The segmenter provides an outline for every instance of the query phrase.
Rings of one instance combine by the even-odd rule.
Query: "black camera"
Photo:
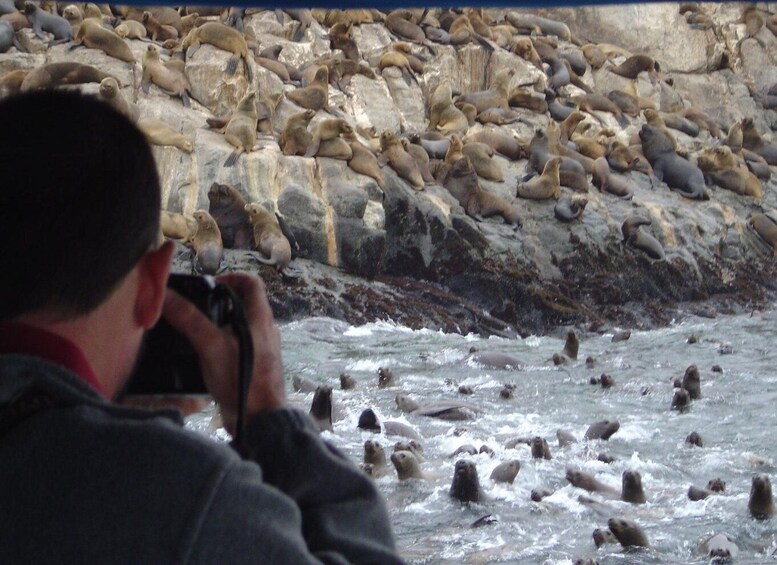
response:
[[[163,317],[145,336],[137,362],[124,394],[129,395],[201,395],[208,394],[200,368],[197,354],[188,339],[170,325]],[[229,293],[222,291],[224,286],[212,277],[177,274],[170,274],[167,286],[195,304],[215,325],[222,327],[231,323],[235,305]]]

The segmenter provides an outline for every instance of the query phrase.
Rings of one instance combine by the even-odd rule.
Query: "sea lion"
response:
[[[164,25],[157,19],[153,15],[150,11],[144,11],[142,17],[141,21],[151,39],[158,42],[163,43],[169,40],[177,40],[179,36],[178,30],[171,26]]]
[[[753,229],[764,242],[772,247],[773,252],[773,256],[777,257],[777,223],[769,216],[760,213],[754,215],[748,219],[747,223],[750,228]]]
[[[526,37],[521,37],[516,39],[511,51],[523,59],[533,64],[539,70],[544,70],[542,62],[530,38]]]
[[[612,518],[608,520],[608,526],[610,530],[624,548],[635,547],[649,547],[648,539],[644,532],[635,522],[623,519]]]
[[[378,163],[381,167],[387,164],[402,178],[408,181],[411,187],[416,190],[423,190],[424,186],[424,182],[420,172],[416,163],[412,156],[406,152],[397,136],[387,128],[380,136],[381,152]]]
[[[193,143],[187,138],[173,129],[165,123],[157,120],[142,118],[137,123],[138,128],[144,133],[147,140],[151,145],[172,146],[190,154],[194,148]]]
[[[357,428],[375,433],[380,433],[382,429],[377,416],[372,408],[368,408],[363,410],[358,419]]]
[[[467,403],[455,401],[441,401],[421,406],[414,400],[407,395],[401,393],[395,396],[395,401],[400,410],[404,412],[429,417],[433,417],[453,421],[473,419],[480,409],[473,405]]]
[[[468,157],[464,157],[454,162],[443,179],[442,184],[457,200],[468,215],[480,221],[491,216],[501,215],[505,222],[517,227],[522,225],[517,208],[512,204],[504,199],[487,191],[480,186],[476,172]]]
[[[523,367],[524,363],[514,356],[498,352],[480,352],[476,351],[470,353],[465,359],[465,361],[470,361],[486,367],[500,369],[519,369]]]
[[[633,187],[631,182],[624,176],[611,172],[608,161],[603,157],[599,157],[594,162],[593,184],[602,192],[606,192],[622,198],[631,198],[633,195]]]
[[[608,544],[612,544],[619,543],[617,539],[611,531],[607,529],[596,528],[592,534],[593,540],[597,548],[601,547],[603,545]]]
[[[519,86],[511,90],[508,99],[508,105],[511,107],[525,108],[539,114],[545,114],[548,110],[548,103],[546,99],[530,90]]]
[[[237,189],[231,186],[214,182],[208,190],[209,212],[216,222],[220,230],[224,247],[235,249],[253,249],[253,230],[249,215],[245,209],[246,203],[243,197]]]
[[[754,122],[752,118],[744,118],[741,123],[743,139],[743,147],[763,157],[769,165],[777,165],[777,143],[768,143],[763,140],[755,127]]]
[[[508,22],[520,31],[529,32],[535,32],[539,34],[554,36],[569,42],[572,38],[570,30],[568,26],[562,22],[537,15],[510,11],[505,16]]]
[[[352,153],[352,158],[347,162],[349,167],[356,172],[373,178],[382,190],[385,186],[378,160],[372,152],[358,140],[355,132],[351,131],[343,133],[343,137],[349,145]]]
[[[147,36],[147,32],[145,27],[141,23],[134,20],[126,20],[115,27],[114,30],[117,35],[123,39],[145,39]]]
[[[543,200],[552,198],[559,199],[561,195],[560,187],[559,170],[561,162],[561,157],[553,157],[546,162],[542,174],[525,182],[519,182],[516,189],[518,197],[539,200]]]
[[[575,195],[573,196],[564,196],[560,198],[554,207],[554,216],[560,221],[568,223],[573,221],[581,216],[589,200],[583,196]]]
[[[472,142],[465,144],[462,148],[462,153],[469,159],[478,175],[484,179],[496,182],[504,182],[504,172],[496,161],[492,159],[494,151],[490,146],[484,143],[476,142]]]
[[[748,504],[748,509],[751,515],[755,518],[761,520],[772,517],[775,512],[775,508],[772,493],[772,488],[768,476],[762,474],[757,475],[752,478],[750,494]]]
[[[16,36],[16,32],[10,22],[0,19],[0,53],[6,53],[13,45],[20,51],[24,51],[25,49]]]
[[[409,139],[403,137],[400,141],[405,151],[413,157],[424,181],[424,183],[434,183],[435,179],[432,174],[429,167],[430,163],[429,157],[425,150],[419,145],[411,143]]]
[[[501,128],[485,128],[474,134],[467,134],[466,141],[482,142],[488,145],[498,153],[511,160],[517,160],[525,157],[525,151],[523,145],[517,140],[515,136],[507,133]]]
[[[683,109],[679,113],[680,117],[681,117],[695,125],[697,133],[701,129],[708,131],[712,137],[720,138],[722,134],[720,126],[714,118],[697,108],[691,107]],[[689,128],[685,124],[681,130],[682,132]],[[667,126],[672,127],[669,122],[667,122]],[[693,137],[697,136],[689,133]]]
[[[90,18],[84,20],[75,36],[71,49],[80,45],[87,47],[101,50],[110,56],[126,62],[134,64],[136,61],[131,50],[125,41],[112,30],[103,27],[102,22]]]
[[[413,21],[413,17],[409,10],[401,9],[397,9],[390,12],[386,17],[384,23],[387,28],[398,36],[416,43],[422,44],[426,43],[426,36],[422,28]]]
[[[479,502],[484,499],[484,495],[480,487],[476,466],[474,462],[467,460],[460,460],[456,462],[451,487],[449,492],[450,496],[462,502]]]
[[[517,122],[523,122],[523,119],[519,113],[511,110],[505,110],[501,108],[490,108],[478,114],[475,119],[482,124],[486,124],[505,125]]]
[[[675,390],[672,400],[671,405],[671,410],[685,411],[689,407],[691,402],[689,393],[684,389],[680,388]]]
[[[532,168],[538,172],[544,170],[548,161],[554,156],[551,151],[549,135],[541,129],[537,129],[529,145],[529,151],[530,155],[529,160]],[[560,156],[559,171],[565,171],[585,176],[586,172],[582,164],[572,158],[564,156]]]
[[[249,62],[249,51],[245,38],[240,32],[233,28],[218,22],[209,21],[191,30],[183,40],[181,47],[188,57],[192,56],[202,43],[208,43],[217,48],[230,52],[234,55],[228,62],[226,69],[227,75],[234,75],[239,60],[242,59],[246,76],[250,84],[253,80],[253,72]]]
[[[703,173],[697,166],[682,158],[674,151],[671,141],[657,129],[645,123],[639,132],[643,153],[650,163],[657,179],[664,182],[671,188],[678,190],[682,196],[691,199],[710,199],[706,193]]]
[[[490,479],[496,482],[503,482],[512,484],[520,469],[520,462],[517,460],[511,460],[499,464],[491,471]]]
[[[579,340],[576,334],[573,330],[569,330],[567,333],[564,349],[560,353],[570,359],[577,359],[578,355],[579,347]]]
[[[162,64],[160,59],[158,46],[148,45],[143,57],[142,64],[143,71],[142,86],[144,93],[148,94],[152,82],[158,86],[161,90],[171,96],[180,96],[185,107],[191,107],[189,96],[191,91],[191,85],[185,73],[176,60],[172,60]]]
[[[619,430],[620,425],[618,421],[602,420],[603,421],[598,421],[590,425],[584,435],[584,440],[592,440],[596,439],[607,440]]]
[[[296,113],[289,116],[284,126],[279,139],[279,145],[282,151],[286,155],[296,155],[303,156],[307,151],[309,146],[312,141],[312,135],[307,131],[307,126],[310,121],[315,115],[315,110],[309,109],[302,112]]]
[[[321,385],[316,388],[309,412],[309,414],[317,426],[320,432],[327,431],[333,431],[332,408],[332,388],[327,385]]]
[[[692,501],[702,500],[712,495],[720,493],[725,491],[725,482],[718,478],[708,481],[706,488],[701,488],[691,485],[688,490],[687,496]]]
[[[657,72],[661,69],[654,59],[646,55],[639,54],[628,57],[625,61],[618,65],[609,69],[612,72],[627,79],[636,79],[641,72],[647,72],[654,82]]]
[[[564,120],[558,125],[559,143],[563,145],[567,145],[567,143],[571,138],[578,126],[586,117],[581,111],[574,111]]]
[[[248,203],[245,208],[249,215],[253,229],[253,237],[254,247],[267,258],[259,258],[260,262],[269,265],[274,265],[278,271],[284,271],[291,259],[291,247],[289,241],[284,235],[275,216],[259,203]]]
[[[600,69],[608,59],[602,50],[595,44],[586,44],[581,47],[584,56],[593,69]]]
[[[726,534],[720,533],[712,536],[703,541],[700,545],[701,552],[712,559],[711,563],[716,563],[727,562],[736,559],[739,553],[739,548]]]
[[[164,237],[180,240],[184,242],[188,242],[195,231],[197,227],[197,222],[182,215],[183,214],[172,213],[162,209],[160,217],[160,228]]]
[[[378,477],[385,475],[388,470],[385,451],[381,445],[377,442],[372,440],[367,440],[364,444],[364,453],[363,457],[364,463],[371,466],[371,476]]]
[[[286,93],[286,97],[300,106],[307,109],[317,111],[321,109],[329,111],[328,102],[328,87],[329,74],[326,66],[321,66],[316,71],[312,82],[306,86]]]
[[[229,121],[224,130],[225,138],[231,145],[235,146],[235,150],[231,153],[224,163],[224,167],[230,167],[234,165],[239,157],[243,152],[249,152],[255,149],[257,124],[257,114],[255,105],[256,91],[251,90],[240,100],[236,109],[232,114]]]
[[[93,82],[100,83],[103,79],[113,76],[92,66],[72,62],[47,63],[30,71],[25,77],[21,84],[20,91],[23,92],[53,88],[58,86]]]
[[[99,92],[98,92],[100,99],[124,115],[134,123],[137,123],[140,116],[140,111],[137,105],[126,100],[121,92],[117,80],[112,77],[104,78],[100,83]]]
[[[566,471],[566,479],[574,486],[590,492],[597,492],[602,494],[609,498],[615,499],[619,499],[621,494],[618,490],[603,483],[590,474],[569,468]]]
[[[42,40],[46,40],[47,36],[43,32],[51,33],[54,37],[49,46],[59,43],[70,41],[73,37],[73,31],[68,21],[55,13],[49,13],[43,10],[32,2],[28,1],[24,3],[23,11],[31,25],[35,36]]]
[[[391,454],[390,459],[397,472],[398,478],[401,481],[411,478],[415,478],[422,479],[426,478],[420,468],[420,464],[414,454],[409,451],[396,451]]]
[[[700,126],[695,122],[677,113],[665,112],[661,114],[661,118],[666,127],[682,132],[691,137],[698,137],[700,130]]]
[[[686,370],[682,380],[682,388],[688,391],[690,398],[693,400],[701,398],[700,375],[696,365],[690,365]]]
[[[394,374],[390,369],[383,367],[379,367],[377,372],[378,374],[378,388],[387,388],[399,384]]]
[[[622,224],[621,229],[623,236],[623,242],[630,246],[640,250],[647,254],[651,258],[659,260],[665,259],[665,253],[662,246],[653,236],[638,229],[642,225],[651,225],[651,220],[637,216],[629,216]]]
[[[625,470],[622,475],[622,482],[621,501],[639,504],[645,503],[646,499],[642,485],[641,478],[641,474],[637,471]]]
[[[473,104],[476,108],[478,113],[493,107],[498,107],[506,110],[509,109],[508,98],[510,93],[509,84],[515,73],[515,69],[507,69],[499,72],[496,76],[491,88],[483,91],[479,91],[461,95],[457,99],[457,103],[468,103]]]
[[[318,152],[322,142],[332,140],[338,137],[340,134],[353,133],[353,129],[345,120],[339,119],[326,119],[317,123],[313,131],[311,142],[304,156],[309,157],[315,156]]]
[[[429,124],[428,129],[434,131],[439,131],[445,135],[456,134],[461,134],[467,131],[469,124],[467,118],[460,109],[455,106],[452,100],[452,94],[450,85],[446,82],[442,82],[434,91],[429,102]]]
[[[357,384],[355,379],[350,375],[343,372],[339,377],[340,380],[341,390],[351,390],[355,389]]]
[[[539,436],[535,436],[530,443],[532,458],[537,459],[551,460],[552,458],[551,452],[547,440]]]
[[[567,431],[559,429],[556,433],[556,436],[560,447],[566,447],[575,443],[577,443],[577,440],[573,434]]]
[[[692,446],[703,447],[703,440],[701,436],[697,432],[693,431],[685,439],[685,443]]]
[[[623,113],[619,106],[613,102],[607,97],[603,95],[590,93],[585,95],[573,96],[571,99],[578,107],[580,111],[585,111],[592,114],[596,111],[601,111],[611,113],[619,124],[624,128],[629,125],[628,119],[624,117]]]
[[[223,254],[223,246],[219,229],[215,221],[206,210],[197,210],[193,216],[197,223],[196,230],[192,236],[191,241],[197,264],[202,271],[207,274],[213,275],[218,272]]]

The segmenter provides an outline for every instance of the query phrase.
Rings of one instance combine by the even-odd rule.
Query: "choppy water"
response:
[[[776,312],[705,320],[694,318],[657,331],[633,332],[629,341],[611,344],[611,335],[582,335],[578,362],[555,368],[549,359],[564,346],[561,338],[532,337],[522,340],[489,339],[412,330],[384,322],[355,327],[329,319],[309,319],[282,327],[284,363],[289,381],[294,374],[331,386],[342,417],[325,437],[361,464],[365,439],[377,439],[389,454],[398,438],[358,430],[358,415],[371,406],[381,418],[406,422],[422,433],[425,458],[421,468],[437,478],[399,482],[393,472],[375,481],[387,500],[399,547],[408,561],[416,563],[513,563],[570,564],[577,557],[596,557],[600,563],[708,563],[698,546],[709,535],[725,531],[741,548],[737,563],[775,562],[771,555],[777,545],[777,518],[758,522],[749,516],[747,505],[752,475],[762,472],[777,480],[774,443],[777,432]],[[488,445],[496,452],[467,457],[477,464],[481,485],[491,500],[466,506],[448,496],[455,461],[449,455],[463,444]],[[608,500],[573,487],[565,479],[566,468],[578,468],[619,489],[623,470],[639,470],[648,502],[640,505]],[[402,391],[423,402],[445,399],[461,399],[481,407],[483,414],[469,422],[450,422],[399,413],[393,398]],[[619,515],[640,523],[650,540],[651,549],[625,552],[617,544],[595,549],[591,532]],[[702,379],[702,395],[685,414],[670,410],[673,383],[691,363],[698,365]],[[522,371],[488,370],[464,361],[471,346],[514,354],[527,365]],[[619,419],[621,428],[609,441],[582,442],[560,449],[555,434],[558,429],[568,430],[581,440],[589,424],[601,419]],[[542,435],[550,444],[553,460],[533,460],[528,445],[505,449],[510,437]],[[728,485],[724,494],[693,503],[686,497],[689,485],[703,486],[718,476]],[[519,458],[522,467],[513,484],[494,484],[488,477],[498,462]],[[377,389],[377,368],[390,367],[400,382],[393,388]],[[610,374],[617,383],[609,391],[589,384],[589,377]],[[355,391],[340,391],[339,375],[346,371],[359,382]],[[529,499],[532,488],[552,489],[556,493],[537,504]],[[289,392],[289,401],[308,408],[313,395]],[[469,526],[486,513],[497,517],[498,523],[475,529]],[[704,439],[704,448],[687,446],[683,440],[694,430]],[[517,385],[512,399],[504,400],[498,394],[505,382]],[[463,398],[457,391],[459,384],[472,386],[474,394]],[[611,465],[596,460],[600,451],[617,458]],[[602,501],[598,506],[578,502],[580,494]],[[597,360],[593,370],[585,366],[587,355]],[[731,345],[733,354],[721,354],[721,344]],[[700,338],[697,344],[686,343],[691,334]],[[718,364],[724,372],[711,371]]]

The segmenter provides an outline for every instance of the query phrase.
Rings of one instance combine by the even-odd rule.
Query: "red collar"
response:
[[[105,393],[83,352],[71,341],[55,333],[27,324],[16,322],[0,323],[0,354],[22,354],[41,358],[61,366],[78,376],[98,392],[105,397]]]

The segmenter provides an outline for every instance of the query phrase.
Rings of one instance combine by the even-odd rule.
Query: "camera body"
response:
[[[188,339],[170,325],[163,317],[145,336],[137,362],[124,393],[128,395],[204,395],[208,394],[199,365],[198,356]],[[235,307],[227,293],[219,291],[221,285],[213,277],[178,274],[171,274],[166,285],[190,301],[217,326],[222,327],[229,324]]]

